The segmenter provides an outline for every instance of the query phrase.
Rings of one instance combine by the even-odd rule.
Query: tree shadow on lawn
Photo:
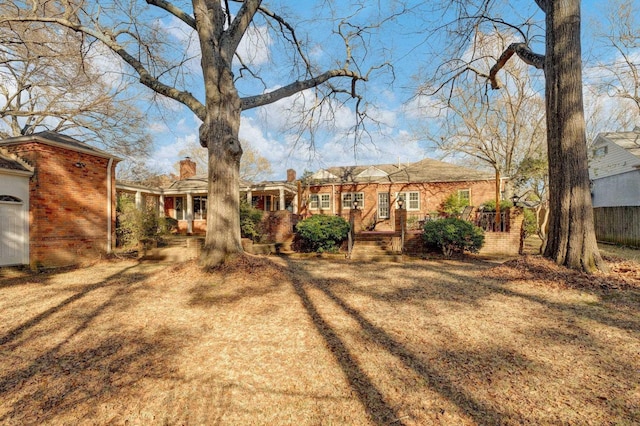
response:
[[[363,313],[349,305],[344,299],[334,292],[332,288],[342,288],[350,284],[344,280],[328,278],[320,280],[315,276],[306,272],[304,267],[290,263],[292,283],[296,292],[316,329],[324,339],[372,422],[379,425],[394,424],[403,424],[403,418],[411,416],[400,416],[400,407],[393,406],[386,400],[388,399],[359,364],[343,336],[329,324],[328,320],[321,312],[321,306],[314,299],[312,292],[318,290],[332,302],[345,314],[357,323],[365,338],[395,357],[406,368],[415,372],[426,382],[427,386],[455,405],[469,418],[480,424],[501,424],[504,419],[504,415],[480,401],[461,387],[456,385],[448,376],[422,359],[403,343],[395,338],[383,328],[366,319]]]
[[[521,292],[508,283],[477,277],[492,265],[476,261],[469,263],[463,261],[443,264],[384,265],[385,272],[367,271],[365,279],[382,280],[382,285],[367,286],[345,278],[331,276],[327,272],[321,280],[317,271],[308,270],[304,263],[290,263],[291,277],[295,291],[320,334],[333,354],[372,422],[379,424],[401,424],[400,408],[389,403],[384,391],[376,387],[372,379],[359,364],[344,334],[330,325],[330,318],[322,312],[322,302],[315,294],[319,292],[357,325],[361,339],[369,342],[391,355],[408,369],[412,370],[423,378],[427,386],[458,407],[471,420],[481,424],[524,423],[530,420],[525,411],[494,408],[497,402],[490,404],[482,401],[483,397],[465,389],[474,380],[491,380],[492,371],[511,376],[510,380],[518,380],[535,390],[537,380],[557,380],[541,372],[547,367],[510,347],[477,348],[466,350],[456,349],[441,351],[440,358],[451,362],[450,369],[444,369],[415,352],[418,348],[402,338],[402,334],[387,331],[366,303],[366,299],[396,305],[399,310],[408,305],[424,307],[426,302],[440,300],[449,303],[459,303],[475,307],[495,297],[526,301],[529,306],[542,306],[552,318],[557,312],[559,325],[538,326],[533,318],[530,325],[531,338],[540,342],[540,348],[556,343],[570,346],[578,352],[585,350],[593,352],[584,357],[600,363],[594,370],[597,374],[613,374],[629,383],[640,382],[640,375],[633,361],[600,356],[608,349],[586,329],[575,323],[575,319],[585,319],[632,333],[636,340],[640,340],[638,310],[632,308],[621,315],[616,308],[616,302],[602,300],[597,304],[559,301],[536,294]],[[607,404],[607,387],[615,386],[615,378],[608,377],[600,391],[603,395],[594,396],[595,401],[586,402],[578,399],[576,413],[568,415],[583,419],[580,407],[610,415],[612,419],[640,420],[640,413],[629,408],[629,396],[620,402],[619,394],[610,396],[611,401]],[[390,274],[401,277],[401,286],[384,285]],[[424,269],[432,269],[440,278],[424,281]],[[365,264],[355,264],[345,268],[357,272]],[[357,304],[349,301],[359,297]],[[511,401],[517,406],[519,401]],[[485,384],[481,388],[492,386]]]
[[[136,272],[139,264],[123,268],[93,284],[60,285],[59,294],[73,293],[49,308],[16,325],[0,337],[0,361],[2,365],[0,380],[0,423],[36,424],[46,422],[57,422],[74,411],[87,420],[91,420],[99,405],[112,398],[129,394],[134,384],[147,377],[165,376],[172,370],[165,362],[167,354],[177,350],[176,342],[166,344],[164,337],[146,338],[138,334],[110,328],[108,320],[103,322],[101,316],[106,310],[123,312],[132,306],[133,295],[142,290],[147,273]],[[85,300],[99,292],[109,292],[93,300]],[[25,285],[42,286],[41,280],[35,284],[22,283],[22,292]],[[94,330],[99,325],[107,329]],[[31,304],[37,306],[37,300]]]

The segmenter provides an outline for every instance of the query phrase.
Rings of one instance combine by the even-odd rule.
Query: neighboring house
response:
[[[589,150],[589,173],[592,185],[591,190],[593,207],[640,206],[640,128],[636,127],[635,131],[627,132],[602,133],[597,136]]]
[[[208,183],[206,175],[198,174],[196,168],[196,163],[187,157],[180,161],[180,174],[179,178],[165,187],[152,187],[121,181],[117,183],[118,192],[135,194],[136,204],[141,207],[144,203],[156,203],[161,215],[178,220],[178,233],[195,234],[204,234],[206,230],[206,218]],[[294,212],[295,208],[297,192],[295,181],[296,176],[294,170],[287,170],[287,181],[265,181],[255,184],[241,179],[239,190],[242,198],[258,209],[269,212],[287,209]]]
[[[116,194],[115,189],[115,168],[119,158],[70,137],[53,132],[42,132],[37,134],[10,138],[0,141],[0,266],[20,264],[29,264],[32,268],[45,267],[55,267],[80,263],[85,260],[93,260],[110,251],[114,242]]]
[[[469,205],[478,206],[484,202],[495,198],[496,187],[494,174],[430,159],[424,159],[417,162],[406,164],[386,164],[378,165],[333,167],[317,171],[305,180],[301,198],[300,215],[321,214],[339,215],[348,218],[350,210],[354,207],[362,211],[362,225],[365,229],[394,230],[394,211],[399,206],[398,201],[402,200],[403,208],[407,210],[408,221],[418,221],[437,214],[439,207],[446,198],[453,194],[468,201]]]

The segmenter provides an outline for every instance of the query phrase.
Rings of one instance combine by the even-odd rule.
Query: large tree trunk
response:
[[[559,264],[589,272],[606,269],[597,247],[593,222],[593,214],[589,184],[587,150],[582,91],[580,28],[580,0],[557,0],[547,2],[546,21],[546,57],[545,64],[549,174],[549,192],[550,214],[549,233],[544,255]]]
[[[239,208],[240,199],[239,190],[239,169],[242,152],[238,138],[238,131],[240,116],[238,109],[237,114],[220,111],[224,117],[212,120],[209,124],[207,137],[208,157],[208,180],[207,225],[205,243],[200,260],[201,265],[206,268],[220,265],[230,258],[243,252],[241,242]]]

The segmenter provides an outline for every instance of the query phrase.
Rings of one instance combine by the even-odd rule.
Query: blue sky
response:
[[[393,64],[393,74],[387,71],[374,73],[368,83],[357,86],[370,104],[369,111],[376,120],[376,125],[369,124],[369,137],[354,146],[354,139],[345,133],[354,123],[353,102],[337,107],[339,111],[333,126],[325,126],[315,135],[314,150],[309,149],[309,137],[305,134],[300,140],[285,130],[289,122],[295,118],[287,111],[299,98],[285,99],[268,106],[244,112],[241,120],[240,139],[246,141],[272,164],[273,174],[269,179],[283,179],[287,168],[293,168],[300,174],[305,170],[312,170],[335,165],[410,162],[427,157],[438,158],[441,154],[434,151],[422,136],[415,131],[415,124],[425,120],[417,111],[417,101],[413,96],[419,80],[415,78],[420,71],[428,72],[441,60],[438,56],[447,40],[435,38],[425,42],[424,23],[419,13],[403,15],[397,22],[389,23],[379,29],[372,29],[368,34],[370,45],[364,60],[365,68],[387,60]],[[173,172],[175,163],[180,160],[178,153],[187,146],[197,144],[197,133],[199,122],[187,108],[173,101],[162,102],[162,116],[154,115],[149,127],[155,144],[155,150],[148,164],[158,172]],[[319,19],[311,1],[281,2],[265,2],[273,10],[278,10],[281,3],[303,18],[299,35],[309,39],[310,58],[324,70],[341,63],[345,51],[335,34],[336,26],[328,19]],[[289,83],[287,66],[277,66],[284,63],[275,41],[259,28],[254,39],[260,40],[257,48],[248,43],[241,47],[244,58],[263,71],[266,85],[270,89]],[[591,22],[601,14],[601,2],[583,1],[583,27],[587,38]],[[393,1],[382,1],[370,5],[380,4],[380,8],[372,7],[361,14],[360,23],[364,24],[393,6]],[[515,16],[522,18],[535,13],[536,7],[533,0],[516,2]],[[179,38],[189,37],[172,21],[164,18],[161,23]],[[243,94],[258,94],[263,88],[254,81],[240,86]],[[543,39],[539,38],[540,43],[533,48],[541,51]],[[305,93],[305,100],[312,101],[311,93]],[[424,2],[409,2],[419,8]],[[586,38],[583,43],[586,47],[590,42]],[[197,60],[192,65],[197,72]],[[535,17],[543,19],[539,12]],[[194,93],[198,96],[197,84]]]

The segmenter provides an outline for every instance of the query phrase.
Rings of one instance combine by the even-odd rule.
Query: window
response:
[[[364,208],[364,192],[357,192],[353,193],[350,192],[346,193],[342,193],[342,209],[349,209],[353,208],[353,201],[357,201],[359,210],[360,209]]]
[[[462,202],[466,201],[467,205],[471,205],[470,194],[470,189],[465,189],[461,190],[458,190],[458,197],[461,202]]]
[[[176,197],[175,200],[175,212],[176,216],[175,219],[180,220],[185,220],[186,218],[186,209],[184,197]]]
[[[388,219],[390,216],[390,210],[389,193],[386,192],[382,193],[378,193],[378,219]]]
[[[322,209],[328,209],[331,207],[330,198],[330,194],[321,194],[321,198],[320,207]]]
[[[206,220],[207,202],[207,196],[195,196],[193,198],[194,220]]]
[[[315,210],[319,208],[325,210],[330,208],[330,194],[311,194],[309,201],[309,208]]]
[[[598,158],[603,157],[608,153],[608,146],[604,145],[606,146],[603,146],[596,148],[592,151],[593,155],[594,158]]]
[[[397,202],[401,196],[405,203],[404,204],[403,208],[409,211],[420,211],[420,193],[417,191],[409,191],[407,192],[396,193],[396,205],[395,203],[396,208],[400,208]]]
[[[8,195],[0,195],[0,202],[15,203],[22,203],[22,200],[14,196]]]

